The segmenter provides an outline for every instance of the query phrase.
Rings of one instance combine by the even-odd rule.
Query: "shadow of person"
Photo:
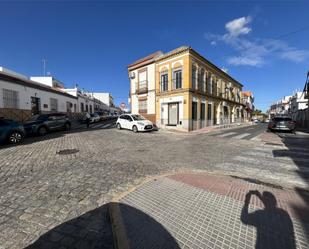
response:
[[[90,211],[78,217],[63,223],[54,228],[42,235],[34,242],[25,249],[45,249],[49,248],[53,249],[71,249],[76,248],[99,249],[112,249],[115,245],[115,241],[120,243],[123,248],[137,248],[180,249],[179,245],[170,233],[158,222],[144,212],[129,205],[118,203],[109,203]],[[122,224],[125,229],[121,231],[119,228],[112,230],[112,224],[115,225],[110,218],[112,206],[118,206],[119,213]],[[119,223],[115,224],[118,228]],[[116,245],[120,248],[118,243]]]
[[[248,225],[255,226],[257,230],[256,249],[296,249],[295,241],[294,230],[292,221],[288,213],[282,209],[277,207],[277,201],[274,195],[270,192],[265,191],[261,194],[260,192],[256,191],[249,191],[246,195],[245,202],[241,214],[241,220],[244,224]],[[249,205],[252,195],[256,195],[260,199],[264,205],[264,209],[255,211],[249,214]]]

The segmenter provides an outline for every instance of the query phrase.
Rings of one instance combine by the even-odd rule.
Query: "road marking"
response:
[[[254,137],[249,140],[256,141],[261,141],[261,140],[258,136],[260,135],[258,135]]]
[[[97,124],[90,125],[91,128],[97,128],[103,126],[101,125],[105,125],[101,123]]]
[[[243,133],[245,134],[241,134],[233,137],[235,139],[241,139],[246,137],[252,134],[248,133]]]
[[[256,128],[252,127],[245,130],[247,130],[247,131],[255,129]]]
[[[216,136],[219,137],[224,137],[236,134],[236,132],[228,132],[230,133],[226,133]]]

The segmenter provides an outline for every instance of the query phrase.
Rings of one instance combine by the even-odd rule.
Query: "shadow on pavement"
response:
[[[288,213],[284,210],[277,207],[277,201],[275,197],[271,192],[265,191],[261,193],[257,191],[249,191],[246,195],[245,202],[241,214],[241,220],[244,224],[249,225],[256,227],[257,232],[256,245],[255,249],[296,249],[294,230],[292,221]],[[253,212],[249,213],[249,206],[250,200],[253,195],[257,196],[260,199],[264,206],[264,209],[260,209]]]
[[[114,248],[114,240],[111,222],[109,218],[109,212],[111,208],[116,203],[108,203],[98,208],[88,212],[74,219],[68,221],[56,227],[44,234],[37,240],[26,248],[27,249],[65,248],[70,249],[77,248],[98,249],[110,249]],[[148,215],[137,209],[128,205],[117,203],[122,215],[126,229],[128,240],[130,244],[128,248],[159,248],[180,249],[176,241],[164,227]]]
[[[296,187],[295,190],[304,202],[301,204],[297,203],[293,205],[293,210],[297,215],[299,217],[304,217],[304,218],[309,216],[309,155],[309,135],[295,135],[283,133],[283,134],[277,133],[283,143],[288,149],[283,149],[273,150],[273,156],[278,158],[283,157],[287,157],[293,160],[294,164],[298,167],[295,171],[303,180],[307,184],[306,189],[302,189]],[[300,220],[302,224],[307,237],[307,241],[309,241],[309,224],[302,220]]]

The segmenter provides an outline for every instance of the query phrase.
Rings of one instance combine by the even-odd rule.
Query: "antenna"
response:
[[[46,64],[47,60],[43,58],[42,60],[43,64],[43,75],[45,78],[46,74]]]

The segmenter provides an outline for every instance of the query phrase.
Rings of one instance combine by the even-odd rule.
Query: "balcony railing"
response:
[[[146,79],[145,81],[141,81],[136,83],[136,94],[138,94],[147,93],[148,91],[148,82]]]

